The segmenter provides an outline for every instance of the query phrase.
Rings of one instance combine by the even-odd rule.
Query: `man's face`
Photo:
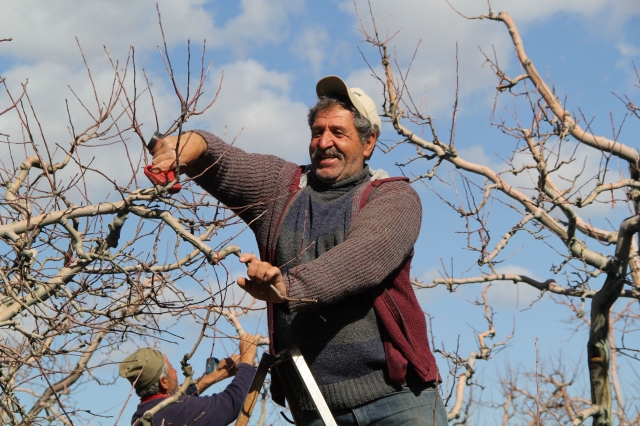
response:
[[[179,385],[177,377],[177,372],[176,370],[165,356],[165,362],[167,366],[169,371],[167,379],[167,393],[170,395],[174,395],[179,389]]]
[[[312,134],[309,149],[312,168],[318,179],[326,183],[334,183],[354,175],[363,170],[364,162],[371,154],[375,146],[375,134],[371,134],[364,145],[360,140],[354,122],[353,114],[349,111],[340,107],[334,107],[317,113],[311,129]]]

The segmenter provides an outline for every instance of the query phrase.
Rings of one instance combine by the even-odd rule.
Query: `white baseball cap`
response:
[[[382,123],[377,111],[376,106],[373,100],[360,88],[349,88],[345,82],[338,76],[326,76],[319,80],[316,86],[316,91],[318,96],[327,96],[333,94],[340,94],[348,97],[355,108],[375,126],[376,124],[380,132]]]

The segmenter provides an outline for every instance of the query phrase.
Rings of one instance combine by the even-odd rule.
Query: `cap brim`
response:
[[[365,117],[368,117],[365,109],[359,100],[355,97],[350,89],[344,81],[339,76],[326,76],[319,80],[316,86],[316,92],[318,96],[329,96],[333,94],[337,94],[347,96],[354,107]]]
[[[316,86],[316,92],[318,96],[328,96],[334,94],[339,94],[347,96],[349,95],[349,89],[345,82],[341,78],[337,76],[328,76],[319,80]]]

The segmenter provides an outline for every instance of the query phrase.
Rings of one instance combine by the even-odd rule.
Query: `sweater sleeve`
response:
[[[193,405],[186,407],[192,414],[203,413],[197,424],[218,425],[227,425],[233,422],[239,414],[253,379],[255,372],[255,368],[250,365],[242,363],[238,367],[236,374],[231,383],[222,392],[208,396],[202,396],[192,399]]]
[[[187,175],[194,179],[196,183],[222,203],[233,210],[254,229],[265,211],[277,196],[279,191],[286,190],[298,165],[272,155],[250,154],[226,143],[211,133],[200,130],[194,130],[206,140],[208,148],[206,153],[186,169]]]
[[[419,234],[422,212],[419,196],[407,182],[397,181],[382,184],[373,191],[366,205],[353,220],[345,241],[337,245],[314,260],[299,267],[294,277],[292,271],[286,274],[288,296],[292,298],[317,299],[320,305],[333,303],[352,295],[365,291],[379,284],[398,267],[411,252]],[[318,304],[290,301],[287,307],[292,313]]]

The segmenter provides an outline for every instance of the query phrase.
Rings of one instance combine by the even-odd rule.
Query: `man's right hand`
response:
[[[260,335],[253,335],[245,333],[241,336],[239,346],[240,354],[240,358],[239,362],[248,364],[253,365],[255,359],[257,354],[257,348]]]
[[[240,276],[237,280],[237,284],[248,293],[255,298],[269,302],[278,303],[283,303],[287,294],[285,282],[280,269],[271,265],[270,263],[260,260],[255,254],[245,253],[239,257],[240,262],[247,264],[247,273],[248,279]],[[272,286],[278,290],[279,294],[273,290]]]
[[[152,167],[151,172],[156,173],[161,171],[176,170],[176,147],[178,143],[178,136],[167,136],[157,142],[152,153],[153,155]],[[179,155],[179,159],[181,166],[188,166],[203,155],[207,150],[207,143],[199,134],[192,132],[182,133],[180,138]]]

